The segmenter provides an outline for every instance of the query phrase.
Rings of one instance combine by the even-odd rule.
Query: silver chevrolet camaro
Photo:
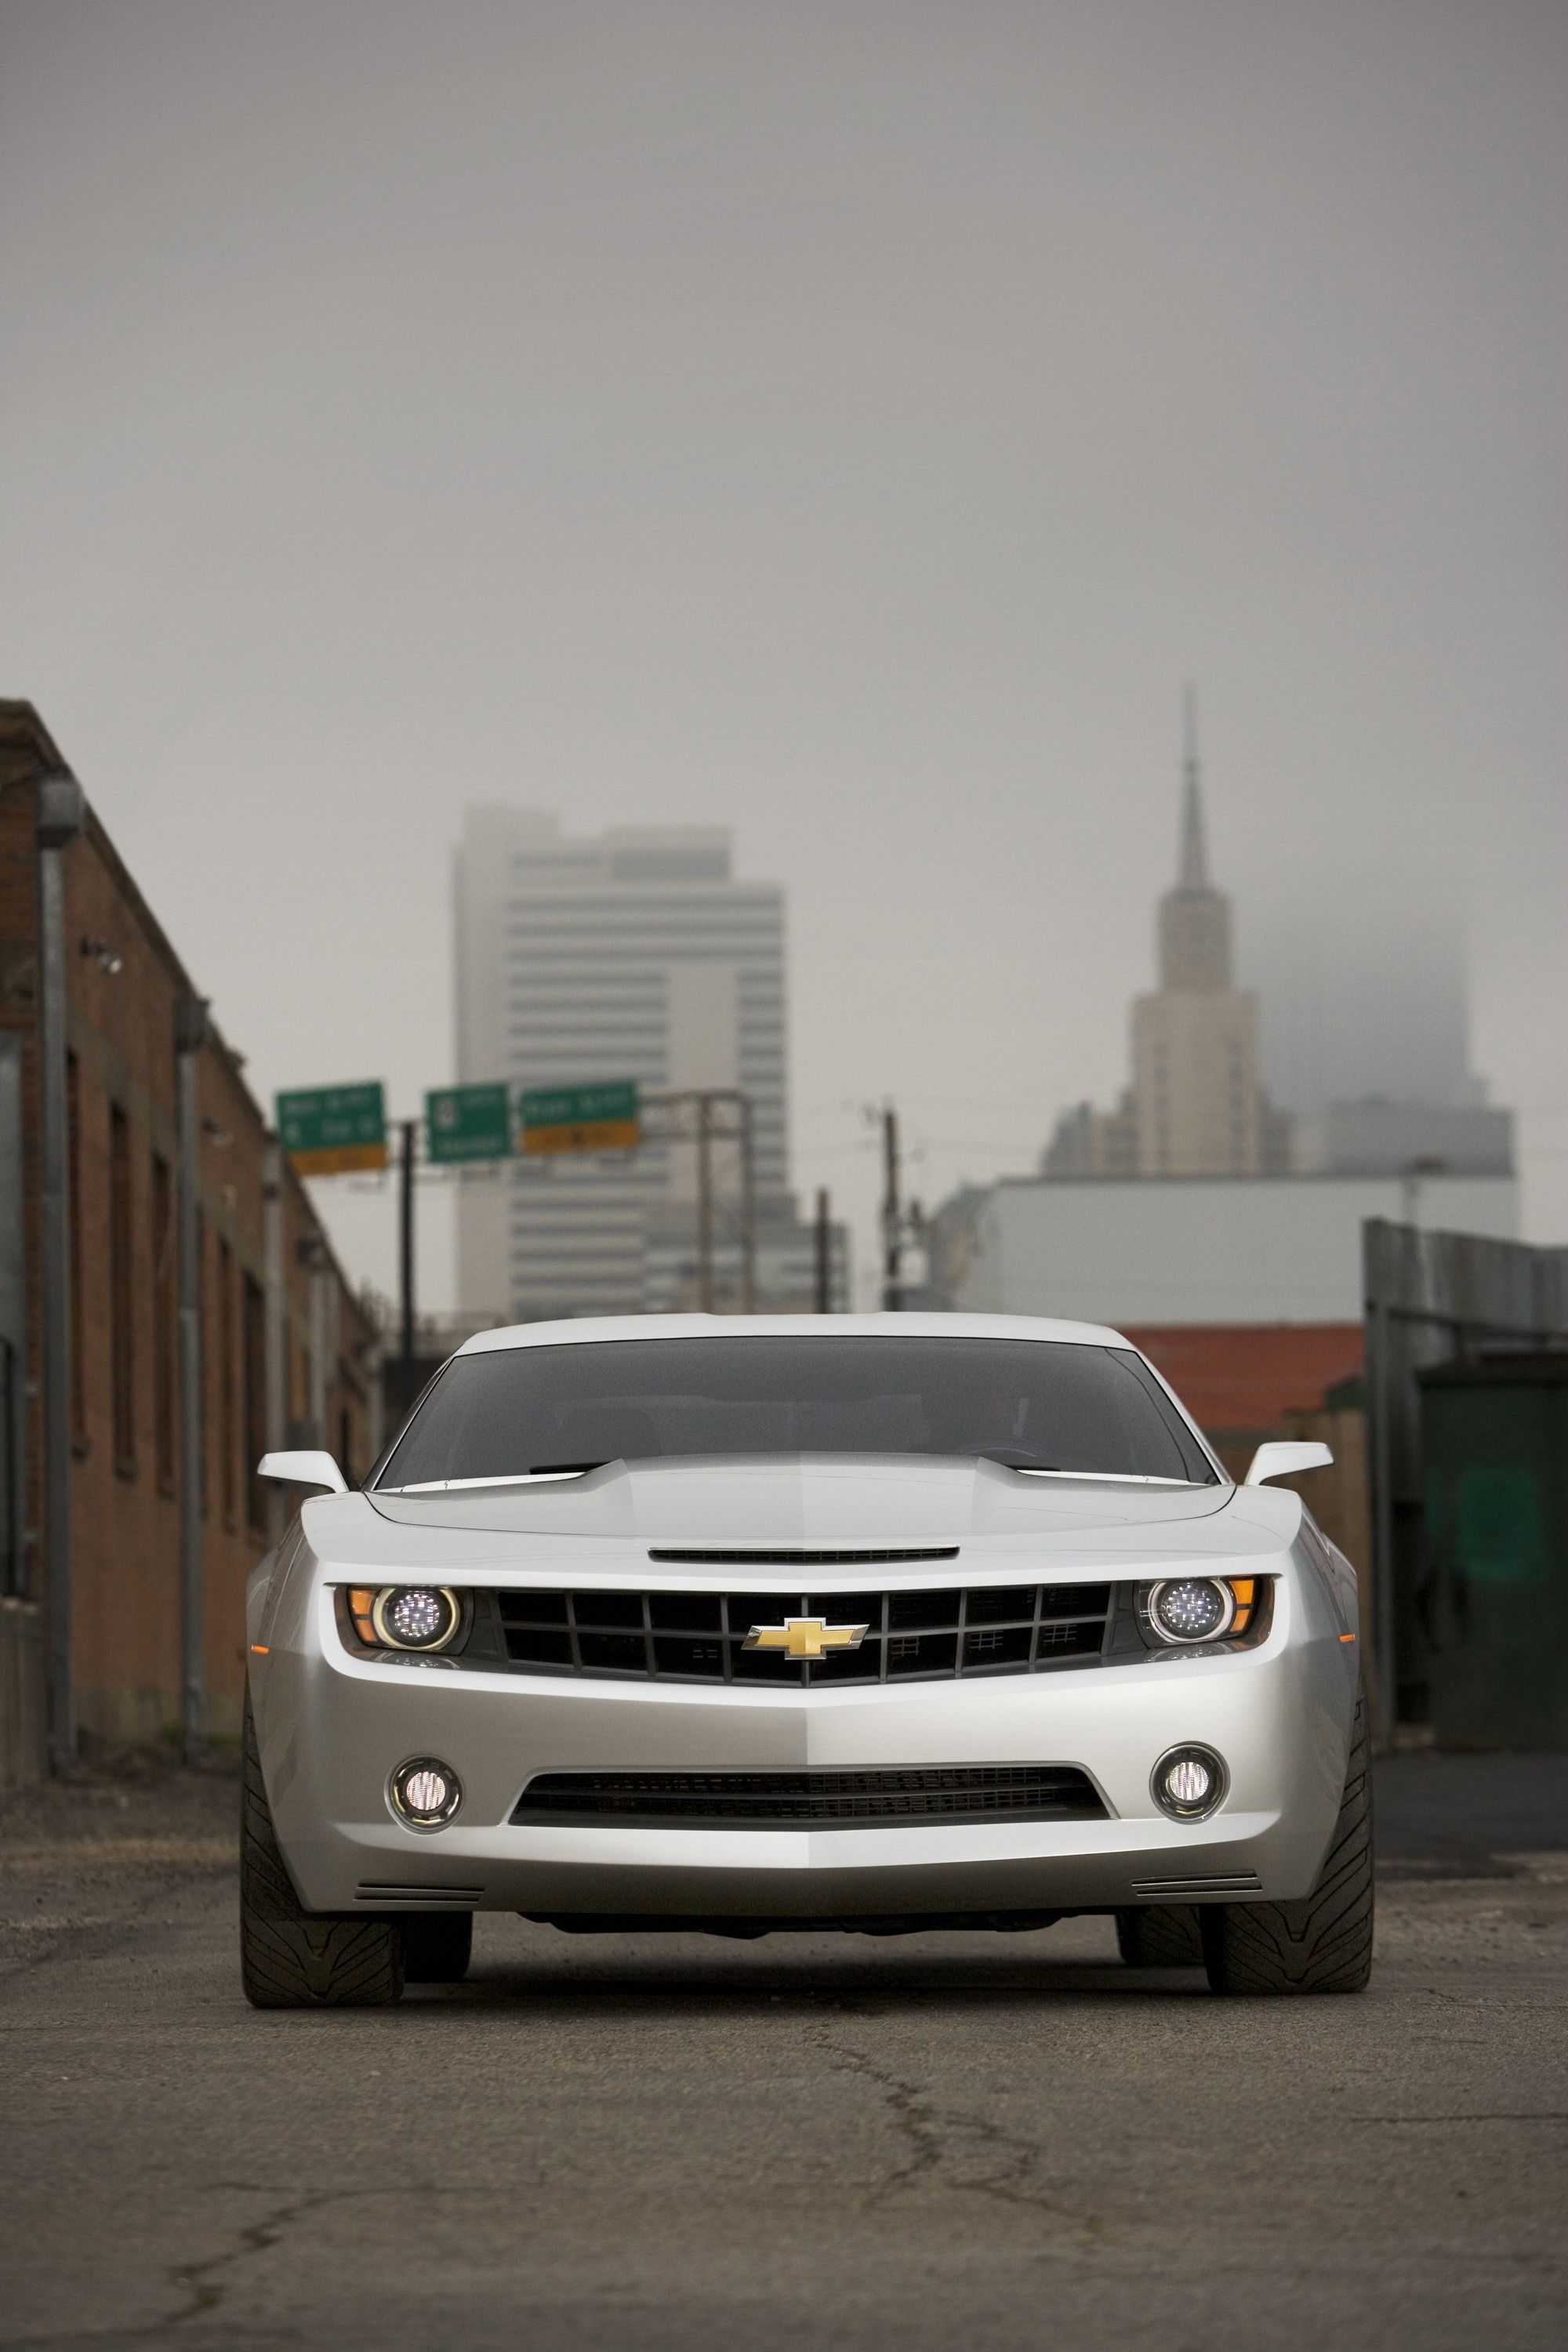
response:
[[[1037,1929],[1070,1914],[1110,1913],[1132,1966],[1202,1966],[1222,1993],[1356,1991],[1369,1977],[1373,1907],[1369,1777],[1354,1572],[1292,1493],[1261,1482],[1329,1458],[1322,1446],[1267,1445],[1237,1487],[1157,1372],[1114,1330],[1033,1318],[917,1314],[856,1317],[664,1317],[538,1324],[481,1333],[446,1364],[359,1492],[324,1454],[268,1454],[264,1474],[320,1487],[249,1584],[241,1931],[244,1990],[256,2005],[374,2004],[466,1972],[475,1910],[511,1911],[570,1932],[683,1929],[748,1937],[777,1930]]]

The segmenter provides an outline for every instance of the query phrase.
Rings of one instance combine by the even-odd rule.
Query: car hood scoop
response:
[[[1213,1517],[1236,1492],[1227,1486],[1139,1485],[1029,1475],[992,1462],[912,1456],[822,1456],[693,1458],[609,1464],[578,1477],[528,1486],[458,1488],[426,1494],[383,1492],[362,1496],[382,1518],[405,1527],[522,1537],[643,1539],[652,1547],[749,1552],[795,1548],[848,1551],[961,1545],[966,1538],[1019,1539],[1079,1537],[1112,1529],[1136,1543],[1139,1530]]]

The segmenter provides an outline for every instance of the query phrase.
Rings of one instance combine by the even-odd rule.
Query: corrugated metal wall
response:
[[[1373,1219],[1363,1226],[1363,1248],[1374,1629],[1376,1737],[1382,1746],[1392,1745],[1395,1725],[1427,1721],[1433,1636],[1431,1570],[1426,1544],[1419,1371],[1442,1363],[1479,1359],[1491,1350],[1568,1346],[1568,1249],[1538,1247],[1468,1234],[1434,1231]]]

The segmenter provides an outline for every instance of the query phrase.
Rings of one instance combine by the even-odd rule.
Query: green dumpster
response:
[[[1424,1468],[1433,1634],[1432,1724],[1439,1746],[1457,1748],[1568,1748],[1568,1352],[1541,1352],[1444,1365],[1421,1374]]]

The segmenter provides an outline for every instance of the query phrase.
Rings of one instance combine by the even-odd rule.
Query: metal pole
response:
[[[884,1174],[883,1225],[884,1231],[884,1278],[883,1305],[885,1311],[899,1311],[902,1306],[901,1264],[901,1214],[900,1200],[900,1150],[897,1110],[887,1105],[882,1115]]]
[[[697,1094],[699,1304],[702,1312],[713,1312],[713,1217],[712,1213],[710,1095],[705,1091]]]
[[[1389,1309],[1394,1276],[1387,1225],[1369,1219],[1362,1227],[1369,1497],[1371,1592],[1368,1612],[1372,1653],[1369,1689],[1373,1745],[1386,1752],[1394,1748],[1397,1717],[1392,1442],[1393,1394],[1392,1328]]]
[[[815,1306],[816,1313],[828,1314],[833,1309],[832,1259],[832,1236],[829,1197],[827,1188],[818,1188],[816,1197],[815,1246]]]
[[[756,1256],[756,1218],[752,1103],[743,1091],[737,1097],[740,1134],[742,1191],[742,1313],[754,1314],[757,1307]]]
[[[415,1373],[415,1154],[417,1122],[411,1119],[401,1122],[401,1150],[399,1189],[400,1307],[400,1349],[403,1410],[406,1411],[413,1403]]]
[[[70,1513],[71,1418],[68,1109],[62,852],[85,824],[85,798],[76,779],[64,772],[41,777],[37,788],[38,980],[41,1129],[42,1394],[47,1623],[47,1708],[50,1767],[56,1773],[71,1769],[77,1755],[73,1670]]]
[[[264,1379],[265,1450],[283,1450],[287,1444],[287,1384],[283,1152],[275,1136],[267,1143],[263,1169]],[[282,1488],[269,1481],[266,1506],[269,1540],[275,1544],[280,1539],[286,1524],[286,1502]],[[256,1464],[246,1462],[247,1481],[254,1477]]]
[[[175,1008],[176,1112],[178,1162],[179,1494],[182,1662],[182,1717],[184,1759],[189,1767],[201,1761],[205,1731],[203,1567],[201,1506],[202,1406],[199,1256],[198,1252],[199,1138],[198,1055],[207,1034],[207,1003],[195,997],[179,1000]]]

